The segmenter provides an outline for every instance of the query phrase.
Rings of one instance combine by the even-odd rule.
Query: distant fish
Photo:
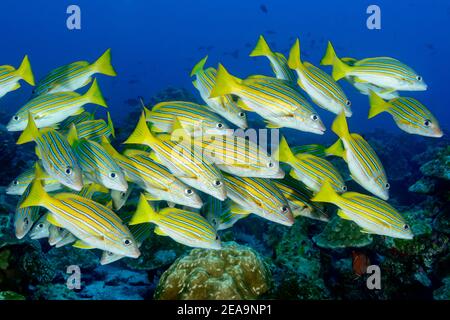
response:
[[[264,13],[266,14],[268,13],[268,9],[266,5],[265,4],[261,4],[260,6],[260,10]]]
[[[107,123],[104,119],[89,120],[82,122],[78,123],[75,125],[78,135],[81,140],[83,138],[97,142],[100,142],[102,137],[110,138],[111,134],[115,138],[115,131],[113,123],[109,111],[107,114]]]
[[[17,70],[14,67],[7,65],[0,66],[0,98],[4,96],[7,93],[19,89],[21,86],[19,82],[21,79],[33,86],[35,85],[33,73],[31,67],[28,57],[29,56],[25,56],[21,64]]]
[[[35,166],[34,166],[24,171],[11,182],[6,189],[6,194],[13,195],[22,195],[26,189],[31,183],[35,177]],[[49,176],[43,177],[44,188],[49,192],[55,191],[61,189],[62,187],[58,180]]]
[[[14,216],[15,235],[19,239],[24,238],[28,233],[32,227],[35,222],[39,219],[39,207],[33,207],[21,208],[20,206],[29,194],[31,188],[31,184],[29,184],[25,191],[21,196],[18,203]]]

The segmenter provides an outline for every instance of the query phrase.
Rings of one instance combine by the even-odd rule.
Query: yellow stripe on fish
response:
[[[390,205],[386,202],[377,198],[354,192],[348,192],[341,195],[337,194],[327,181],[311,201],[326,202],[331,203],[339,207],[338,214],[341,218],[354,221],[362,228],[362,232],[381,235],[398,238],[407,239],[413,239],[413,234],[409,226],[400,214]]]
[[[31,183],[35,177],[35,166],[26,170],[20,174],[10,183],[6,189],[6,194],[13,195],[22,195],[26,189]],[[45,190],[49,192],[55,191],[61,189],[62,187],[58,180],[48,175],[42,178]]]
[[[383,112],[386,112],[390,114],[399,128],[404,131],[411,134],[416,134],[429,137],[434,137],[439,138],[443,136],[443,133],[436,118],[433,115],[424,105],[414,98],[406,97],[401,97],[395,98],[387,102],[385,101],[375,93],[371,91],[370,98],[370,102],[369,119]]]
[[[259,76],[254,76],[244,80],[239,79],[233,76],[220,64],[219,65],[215,85],[211,91],[210,98],[232,94],[238,96],[245,106],[250,110],[257,113],[267,121],[269,128],[273,128],[288,127],[303,131],[319,134],[324,134],[325,128],[318,114],[302,95],[288,82],[274,78]]]
[[[300,52],[300,43],[298,38],[293,46],[292,46],[289,57],[289,67],[293,69],[297,72],[299,85],[317,105],[333,113],[338,114],[342,111],[345,111],[346,116],[350,117],[353,114],[350,108],[351,104],[341,87],[334,81],[332,77],[320,69],[309,63],[301,61]]]
[[[95,79],[90,89],[83,95],[81,95],[75,92],[61,92],[39,96],[32,99],[19,109],[12,117],[7,126],[7,131],[20,131],[25,129],[28,121],[27,119],[28,113],[32,114],[38,128],[53,126],[64,120],[70,116],[84,112],[83,105],[90,103],[96,104],[106,108],[107,106],[96,80]]]
[[[115,76],[117,75],[111,63],[111,50],[107,49],[95,62],[91,64],[86,61],[79,61],[66,65],[57,68],[52,71],[42,79],[38,83],[33,93],[35,96],[52,93],[68,91],[74,91],[88,84],[92,81],[92,75],[98,73],[110,76]]]
[[[27,55],[26,55],[18,69],[15,69],[14,67],[7,65],[0,66],[0,99],[9,92],[19,89],[21,86],[19,82],[21,79],[33,86],[35,85],[34,78],[30,63]]]

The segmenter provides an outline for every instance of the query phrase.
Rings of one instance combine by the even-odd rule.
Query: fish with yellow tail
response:
[[[35,90],[33,91],[33,95],[36,96],[45,94],[69,91],[74,91],[89,84],[92,80],[92,76],[95,74],[102,74],[110,76],[115,76],[117,75],[111,63],[111,49],[107,49],[93,64],[86,61],[79,61],[59,67],[53,70],[37,83]]]
[[[352,115],[351,102],[346,96],[341,87],[327,73],[308,62],[302,62],[300,55],[300,43],[298,38],[290,50],[290,53],[288,63],[290,68],[296,70],[298,77],[298,85],[308,94],[312,101],[320,107],[338,115],[343,110],[348,118]]]
[[[85,121],[75,124],[75,125],[79,139],[83,138],[100,143],[103,136],[109,138],[110,136],[115,137],[115,131],[113,123],[109,111],[107,114],[107,122],[102,119],[94,119]]]
[[[340,139],[337,142],[327,149],[327,153],[333,155],[343,158],[347,163],[352,179],[368,191],[384,200],[388,200],[390,186],[383,165],[375,152],[368,142],[361,136],[352,132],[350,134],[345,116],[342,112],[335,119],[332,125],[333,132],[337,134]]]
[[[200,208],[203,204],[201,199],[197,192],[191,187],[184,183],[174,175],[165,167],[152,159],[150,153],[140,150],[134,150],[130,149],[126,150],[121,154],[108,142],[106,138],[102,138],[102,144],[109,154],[115,159],[124,172],[127,179],[146,191],[154,200],[164,200],[169,202],[196,208]],[[114,203],[118,201],[113,198]]]
[[[49,230],[50,224],[47,220],[47,214],[43,214],[39,219],[32,227],[32,228],[29,233],[30,239],[31,239],[35,240],[49,237]]]
[[[48,242],[50,246],[54,246],[57,248],[61,247],[74,242],[78,239],[74,236],[67,230],[63,228],[52,225],[50,225],[49,228],[49,233]]]
[[[438,121],[426,107],[416,99],[408,97],[401,97],[395,98],[389,101],[385,101],[375,93],[371,91],[370,96],[370,108],[368,118],[372,118],[381,113],[386,112],[390,114],[399,128],[404,131],[411,134],[415,134],[423,136],[439,138],[443,136],[443,133],[439,125]]]
[[[370,196],[354,192],[347,192],[341,195],[337,194],[329,183],[325,182],[322,186],[321,190],[311,199],[312,201],[332,203],[339,208],[337,214],[343,219],[349,220],[353,221],[361,227],[361,232],[373,234],[389,236],[394,238],[409,239],[413,239],[413,234],[410,227],[400,213],[394,208],[386,202],[375,197]]]
[[[211,249],[221,249],[221,244],[220,239],[215,229],[209,224],[207,220],[198,213],[180,209],[168,207],[162,209],[158,212],[149,205],[144,195],[141,194],[136,212],[129,224],[133,225],[150,222],[156,225],[154,232],[159,235],[164,236],[168,236],[177,242],[191,247]]]
[[[321,61],[321,65],[330,65],[333,67],[332,76],[335,81],[348,76],[354,76],[361,82],[365,82],[373,84],[380,87],[403,91],[422,91],[427,90],[427,86],[422,77],[411,68],[398,60],[390,57],[376,57],[366,58],[361,60],[353,61],[352,65],[346,63],[337,56],[335,51],[331,42],[328,42],[327,50]]]
[[[228,195],[236,204],[231,206],[231,212],[242,215],[247,215],[252,213],[270,221],[288,226],[292,226],[294,222],[294,218],[290,207],[287,200],[278,188],[274,184],[271,179],[242,177],[224,174]]]
[[[227,197],[223,177],[219,169],[212,164],[207,160],[193,148],[183,142],[178,142],[172,141],[170,136],[157,137],[148,129],[146,121],[145,115],[143,112],[135,129],[124,144],[141,144],[149,146],[153,152],[153,159],[165,166],[179,179],[189,185],[199,190],[218,198],[219,200],[223,200]]]
[[[233,99],[232,95],[226,95],[214,98],[209,98],[211,90],[215,84],[216,73],[217,75],[216,69],[212,68],[212,67],[205,69],[204,68],[208,56],[206,56],[195,65],[191,73],[191,77],[195,75],[196,79],[193,82],[194,87],[198,90],[202,98],[210,109],[223,117],[241,129],[247,128],[247,118],[246,114]]]
[[[27,117],[28,113],[32,114],[38,128],[51,127],[56,125],[70,116],[80,114],[84,112],[83,105],[90,103],[99,105],[106,108],[107,106],[96,80],[94,80],[93,84],[87,92],[83,95],[73,92],[60,92],[36,97],[30,100],[15,113],[7,124],[7,131],[21,131],[26,128],[28,121]]]
[[[219,65],[216,78],[216,82],[210,94],[210,98],[233,94],[240,98],[239,105],[249,111],[255,112],[265,119],[267,128],[278,128],[285,127],[318,134],[324,134],[325,128],[318,114],[304,97],[289,83],[283,80],[262,76],[253,76],[243,80],[232,76],[220,63]]]
[[[66,229],[80,240],[75,242],[74,246],[87,249],[95,248],[134,258],[139,256],[140,252],[129,230],[123,223],[121,219],[110,209],[92,200],[70,193],[63,193],[56,196],[50,196],[43,188],[40,180],[35,180],[32,185],[30,193],[21,205],[22,208],[33,206],[40,206],[49,210],[47,220],[53,225]]]
[[[17,144],[23,144],[32,141],[36,142],[36,152],[41,161],[44,168],[47,174],[56,179],[62,184],[72,189],[79,191],[83,188],[82,172],[75,155],[69,143],[65,137],[54,129],[50,128],[38,129],[30,112],[28,114],[28,123],[26,128],[18,138]]]
[[[6,194],[13,195],[22,195],[26,189],[31,183],[35,177],[35,166],[27,169],[21,173],[10,183],[6,189]],[[53,178],[47,174],[44,174],[42,178],[45,190],[49,192],[55,191],[61,189],[62,187],[61,183],[57,179]]]
[[[123,172],[121,168],[103,147],[97,142],[78,137],[75,125],[73,123],[66,138],[70,144],[80,166],[87,180],[100,184],[109,189],[126,192],[128,185]]]
[[[282,136],[278,150],[274,152],[274,157],[280,161],[289,164],[292,168],[289,174],[293,178],[302,182],[310,189],[316,192],[320,190],[321,186],[325,180],[329,180],[336,191],[340,193],[347,191],[347,188],[342,177],[335,167],[330,162],[323,158],[315,156],[311,154],[300,154],[294,155],[285,138]]]
[[[274,73],[278,79],[289,81],[295,83],[297,80],[295,73],[289,68],[287,58],[281,53],[277,52],[273,52],[270,48],[265,39],[261,34],[256,45],[252,52],[250,54],[251,57],[264,56],[268,58],[270,62],[271,67]]]
[[[19,81],[22,80],[33,86],[35,85],[33,73],[31,67],[28,57],[29,56],[25,56],[20,66],[16,69],[12,66],[8,65],[4,65],[0,66],[0,99],[9,92],[19,89],[21,86]]]

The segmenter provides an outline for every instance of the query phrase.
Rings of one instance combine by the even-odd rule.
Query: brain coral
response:
[[[167,271],[163,273],[155,292],[155,299],[164,300],[168,299],[189,300],[197,299],[201,300],[228,299],[255,299],[270,289],[271,275],[269,270],[257,252],[245,246],[239,245],[233,242],[223,243],[221,250],[193,249],[190,254],[176,260]]]

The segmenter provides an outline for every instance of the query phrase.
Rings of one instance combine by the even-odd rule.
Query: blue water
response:
[[[148,98],[168,86],[184,87],[196,93],[190,81],[189,73],[193,65],[206,54],[209,54],[209,63],[214,66],[220,61],[235,75],[242,77],[252,74],[271,74],[267,59],[247,57],[259,35],[263,34],[275,50],[286,53],[298,35],[301,42],[303,59],[317,65],[324,52],[327,40],[332,40],[339,55],[360,58],[371,56],[391,56],[399,59],[412,67],[423,76],[429,87],[427,92],[404,93],[417,98],[430,108],[445,129],[449,127],[448,106],[448,85],[450,81],[450,5],[449,1],[398,1],[377,0],[375,4],[380,5],[382,16],[382,30],[370,30],[366,29],[366,8],[373,2],[365,1],[342,1],[235,0],[221,1],[198,0],[194,1],[105,0],[47,1],[2,0],[0,6],[0,26],[2,31],[0,57],[0,64],[18,65],[24,54],[29,54],[36,77],[40,78],[55,67],[78,60],[94,61],[107,47],[112,47],[113,63],[119,75],[115,78],[100,76],[100,85],[109,102],[113,118],[117,121],[131,108],[123,101],[140,95]],[[367,121],[368,100],[343,81],[342,86],[353,103],[354,115],[349,122],[353,131],[364,131],[379,128],[398,131],[389,115],[385,114]],[[24,84],[23,89],[10,93],[0,100],[0,108],[12,112],[20,107],[29,97],[32,88]],[[66,28],[66,8],[71,4],[80,5],[82,15],[82,29],[73,31]],[[325,110],[319,110],[328,127],[333,115]],[[267,14],[260,9],[261,4],[266,6]]]

